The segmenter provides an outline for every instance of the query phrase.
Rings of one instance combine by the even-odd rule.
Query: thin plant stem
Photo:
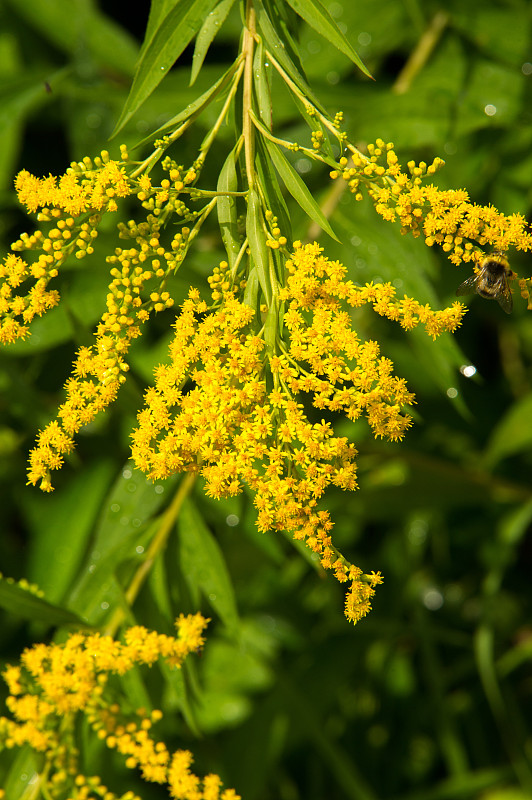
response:
[[[254,156],[255,131],[250,112],[252,108],[253,86],[253,57],[254,53],[256,18],[252,1],[248,0],[246,11],[246,26],[243,39],[243,54],[245,58],[243,93],[243,128],[245,163],[248,187],[252,188],[255,183]]]
[[[183,478],[172,501],[161,517],[157,530],[146,552],[146,557],[134,574],[124,595],[125,602],[129,608],[133,605],[157,557],[164,549],[184,501],[192,489],[196,477],[194,473],[187,473]],[[126,611],[125,607],[119,607],[115,611],[110,621],[103,629],[104,634],[114,636],[116,632],[126,617]]]
[[[411,83],[427,62],[435,48],[449,20],[449,15],[443,11],[438,11],[431,20],[430,24],[419,40],[415,48],[408,59],[396,80],[392,88],[392,92],[396,94],[404,94],[410,87]]]

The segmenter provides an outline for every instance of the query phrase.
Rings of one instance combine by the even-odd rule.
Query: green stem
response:
[[[255,153],[255,130],[252,120],[251,114],[253,102],[253,60],[256,30],[256,18],[252,0],[247,0],[246,9],[246,17],[242,51],[245,61],[243,91],[243,120],[242,124],[244,143],[245,164],[248,185],[251,189],[255,183],[254,157]]]
[[[139,175],[149,172],[165,152],[169,145],[175,141],[191,126],[194,121],[195,117],[192,117],[187,120],[172,134],[167,137],[167,143],[163,146],[158,147],[144,160],[130,176],[130,178],[135,178]]]
[[[131,608],[141,589],[157,557],[164,549],[182,506],[193,486],[195,479],[195,473],[189,473],[184,476],[172,501],[160,518],[158,528],[146,552],[146,557],[135,573],[124,595],[127,607]],[[111,619],[101,632],[105,635],[114,635],[126,617],[126,611],[125,607],[119,607],[115,611]]]
[[[214,209],[216,205],[216,195],[205,207],[201,215],[197,220],[192,229],[188,237],[187,244],[187,253],[189,247],[191,243],[198,234],[203,224],[210,213]]]
[[[231,273],[234,282],[236,275],[238,271],[238,268],[247,251],[248,244],[247,237],[241,247],[237,256],[233,267]]]
[[[336,163],[331,159],[330,161],[324,158],[313,149],[281,139],[273,135],[268,129],[258,118],[254,112],[250,109],[250,116],[255,126],[265,138],[267,138],[274,143],[279,145],[291,152],[303,153],[313,160],[318,161],[327,165],[337,167]]]
[[[445,28],[449,22],[449,15],[443,11],[438,11],[432,19],[427,29],[423,34],[392,87],[392,91],[396,94],[402,94],[408,91],[414,79],[423,68],[429,59],[436,47],[442,35]]]
[[[238,88],[239,82],[245,67],[245,62],[241,54],[238,59],[241,59],[236,73],[233,79],[231,88],[227,96],[220,113],[214,125],[203,141],[200,150],[199,159],[204,160],[224,121],[231,104]]]
[[[340,132],[333,122],[319,111],[300,90],[275,58],[270,51],[266,50],[266,55],[289,88],[304,106],[312,109],[313,113],[317,116],[326,128],[339,140],[342,138]],[[362,153],[352,146],[353,152],[356,152],[364,158],[366,158]]]
[[[224,191],[208,190],[196,189],[188,190],[184,190],[182,190],[181,194],[189,194],[191,199],[214,198],[222,196],[225,197],[247,197],[248,191]]]

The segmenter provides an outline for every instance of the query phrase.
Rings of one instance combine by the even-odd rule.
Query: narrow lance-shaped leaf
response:
[[[11,613],[28,620],[43,622],[52,626],[73,625],[77,627],[89,626],[82,618],[70,611],[59,606],[52,604],[17,585],[4,579],[0,579],[0,606]]]
[[[144,708],[150,711],[153,709],[153,704],[148,691],[142,671],[137,664],[135,665],[117,678],[132,708]]]
[[[287,52],[284,42],[279,36],[263,5],[262,0],[255,0],[255,6],[257,17],[257,27],[259,32],[263,36],[269,50],[274,54],[276,59],[291,79],[301,92],[315,107],[325,114],[326,111],[307,83],[303,75]]]
[[[217,200],[218,219],[222,238],[226,250],[229,266],[233,267],[240,249],[240,238],[238,232],[236,199],[228,195],[220,195]],[[217,190],[221,192],[234,192],[238,190],[238,181],[235,161],[237,156],[234,149],[229,155],[223,166],[218,179]]]
[[[264,342],[265,340],[267,350],[270,355],[274,355],[276,349],[276,345],[279,329],[279,313],[276,304],[272,303],[269,308],[266,317],[264,329]]]
[[[269,261],[263,224],[262,208],[259,196],[255,189],[250,189],[249,193],[246,223],[246,229],[252,261],[257,269],[257,273],[260,285],[268,306],[271,304],[271,290],[268,272]]]
[[[264,144],[263,137],[257,137],[256,142],[256,169],[260,179],[261,189],[266,205],[273,213],[277,219],[277,223],[284,236],[290,241],[293,240],[290,213],[287,206],[279,179]]]
[[[532,416],[532,397],[529,393],[515,403],[500,420],[492,432],[486,451],[486,456],[488,464],[492,465],[509,456],[524,451],[529,451],[532,444],[532,427],[530,423]]]
[[[315,30],[349,58],[352,62],[356,64],[363,73],[369,77],[373,77],[356,52],[340,30],[327,10],[319,0],[288,0],[289,4],[297,14],[298,14]]]
[[[253,71],[255,88],[260,118],[270,131],[273,124],[272,102],[268,71],[269,71],[269,65],[265,64],[262,39],[256,48],[254,58],[254,67]]]
[[[163,20],[167,15],[181,0],[151,0],[148,21],[146,29],[143,47],[149,42]]]
[[[184,503],[179,517],[178,526],[183,574],[195,585],[200,587],[210,604],[229,629],[236,630],[239,619],[233,587],[221,549],[207,527],[200,513],[188,498]]]
[[[265,139],[266,147],[277,170],[287,189],[296,201],[310,218],[314,221],[335,240],[339,241],[328,221],[316,202],[310,191],[305,183],[282,153],[279,147],[269,140]]]
[[[91,620],[100,616],[101,602],[109,602],[109,597],[116,599],[117,584],[113,576],[120,564],[133,560],[132,569],[140,563],[139,552],[144,552],[155,532],[158,522],[157,514],[178,480],[178,476],[173,476],[161,484],[154,484],[141,473],[132,468],[131,462],[126,462],[103,506],[99,522],[96,528],[90,556],[69,596],[68,605]],[[141,546],[143,551],[137,551]]]
[[[258,306],[258,301],[259,281],[256,266],[250,272],[247,278],[246,286],[243,299],[243,302],[248,305],[256,311]]]
[[[31,747],[27,743],[19,748],[14,761],[9,771],[2,782],[2,788],[5,792],[4,797],[10,800],[24,800],[35,795],[33,790],[35,786],[38,786],[39,774],[43,767],[44,756]]]
[[[132,87],[113,134],[117,134],[154,90],[190,42],[215,3],[215,0],[181,0],[162,20],[149,41],[144,44]]]
[[[207,16],[196,38],[195,46],[192,63],[190,85],[193,85],[200,71],[204,60],[210,46],[220,29],[235,1],[236,0],[222,0]]]
[[[225,73],[207,90],[161,126],[135,145],[139,147],[147,143],[152,143],[155,138],[169,131],[192,117],[198,116],[216,97],[225,87],[235,72],[239,63],[238,58]]]
[[[41,588],[50,603],[61,603],[65,595],[75,578],[90,546],[94,525],[115,470],[111,461],[103,458],[87,467],[83,472],[75,475],[69,486],[69,491],[44,496],[33,493],[25,501],[25,513],[32,532],[32,545],[28,554],[28,579]]]
[[[155,559],[148,576],[147,582],[155,607],[162,618],[169,622],[173,622],[176,615],[173,610],[172,601],[170,591],[168,572],[163,550]]]

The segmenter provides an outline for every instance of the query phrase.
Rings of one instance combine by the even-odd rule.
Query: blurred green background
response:
[[[362,336],[376,338],[417,397],[415,424],[401,444],[375,443],[365,426],[337,422],[337,431],[352,437],[359,447],[359,492],[328,494],[337,546],[356,565],[385,574],[370,616],[353,629],[342,615],[343,589],[283,536],[257,534],[250,497],[218,502],[205,499],[198,484],[167,549],[133,608],[131,619],[168,633],[176,613],[201,609],[212,618],[205,652],[184,670],[182,680],[153,668],[143,687],[166,715],[163,730],[172,746],[192,749],[199,774],[216,771],[247,800],[521,800],[532,797],[532,621],[531,617],[532,521],[532,318],[517,292],[512,316],[476,295],[459,333],[433,343],[421,332],[406,333],[367,310],[355,318]],[[362,145],[379,137],[395,143],[401,161],[446,159],[437,181],[442,188],[467,188],[473,201],[530,217],[532,202],[532,5],[524,0],[429,2],[410,0],[323,0],[376,79],[370,82],[342,55],[300,21],[296,23],[308,81],[331,113],[342,110],[350,139]],[[140,561],[155,520],[178,481],[151,486],[128,465],[128,438],[154,365],[164,358],[174,312],[161,313],[132,351],[130,376],[114,408],[80,434],[78,449],[57,480],[51,497],[25,485],[26,458],[37,431],[54,416],[77,346],[88,341],[105,303],[108,268],[104,257],[116,247],[115,218],[104,222],[94,256],[68,264],[58,282],[64,303],[34,324],[34,336],[0,352],[0,572],[38,583],[49,601],[100,623],[120,600],[122,586]],[[63,173],[70,161],[108,149],[117,156],[119,141],[108,141],[128,92],[149,9],[109,0],[0,0],[0,237],[3,254],[20,233],[35,226],[19,209],[11,181],[22,167],[40,175]],[[341,259],[355,281],[391,280],[400,291],[441,308],[453,300],[455,288],[470,274],[378,218],[370,204],[332,194],[327,172],[297,158],[295,164],[316,198],[332,207],[331,223],[343,244],[319,236],[329,257]],[[241,27],[236,7],[223,27],[194,86],[189,88],[191,47],[118,139],[132,146],[210,86],[236,56]],[[53,635],[53,626],[18,608],[15,596],[0,595],[0,661],[14,663],[23,647]],[[223,256],[214,224],[200,239],[171,287],[178,302],[192,283],[205,287],[207,275]],[[165,791],[147,785],[95,750],[86,771],[99,772],[116,793],[133,787],[146,800],[166,797]],[[276,131],[307,144],[309,133],[280,86],[274,105]],[[208,113],[172,155],[187,166],[211,120]],[[228,130],[206,167],[204,184],[212,186],[231,135]],[[512,268],[525,278],[532,272],[530,254],[509,254]],[[312,227],[295,208],[294,235],[303,239]],[[10,769],[12,753],[0,758],[0,787]],[[189,700],[182,718],[184,686]]]

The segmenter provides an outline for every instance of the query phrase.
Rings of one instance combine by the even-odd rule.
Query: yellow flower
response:
[[[377,140],[376,145],[368,145],[369,158],[365,158],[353,148],[351,161],[344,157],[339,160],[339,169],[330,172],[333,179],[342,178],[358,200],[363,198],[359,188],[365,187],[375,206],[377,212],[387,221],[400,220],[402,234],[423,235],[428,246],[440,245],[452,263],[459,265],[463,262],[480,262],[485,256],[484,248],[505,252],[512,247],[525,251],[532,249],[532,232],[524,217],[518,214],[506,216],[491,206],[479,206],[471,202],[466,190],[441,190],[433,185],[422,185],[423,180],[440,169],[444,162],[437,157],[432,165],[408,163],[408,174],[401,168],[392,143]]]
[[[348,572],[337,569],[337,554],[331,540],[332,523],[327,512],[318,510],[317,503],[331,484],[349,491],[356,490],[356,447],[344,437],[336,437],[330,421],[309,422],[301,401],[306,394],[316,409],[343,413],[352,421],[365,416],[375,436],[400,440],[412,422],[405,409],[414,399],[404,380],[393,375],[393,363],[381,355],[377,342],[363,342],[352,327],[348,308],[370,303],[377,313],[397,321],[407,329],[422,323],[433,338],[445,330],[455,330],[465,310],[459,303],[443,311],[435,311],[409,298],[398,299],[391,284],[356,286],[346,278],[346,267],[326,258],[317,244],[302,245],[296,242],[292,256],[286,261],[287,280],[279,294],[286,307],[284,317],[285,335],[276,352],[267,347],[265,339],[253,330],[254,310],[240,300],[225,278],[227,263],[221,264],[211,285],[214,308],[209,311],[192,289],[175,322],[175,336],[170,348],[170,362],[155,369],[155,386],[148,388],[133,436],[132,453],[137,466],[152,479],[161,479],[184,470],[202,475],[206,494],[215,498],[234,496],[247,485],[253,493],[259,530],[285,530],[306,543],[319,557],[324,569],[333,569],[338,578],[346,581]],[[368,612],[372,586],[365,581],[352,586],[348,615],[354,622]]]
[[[10,748],[27,745],[42,754],[44,761],[43,772],[61,795],[66,797],[73,787],[102,788],[98,777],[89,778],[79,774],[78,753],[73,741],[77,714],[82,713],[97,736],[108,746],[124,756],[126,767],[139,769],[144,780],[166,785],[173,797],[193,797],[193,794],[178,794],[187,787],[201,787],[202,780],[189,771],[193,756],[187,751],[178,751],[172,755],[164,743],[156,740],[152,734],[152,725],[163,716],[157,709],[148,715],[141,709],[128,717],[121,709],[126,707],[125,699],[107,684],[110,674],[123,674],[137,665],[152,665],[160,656],[171,666],[180,667],[188,654],[197,651],[204,643],[203,633],[209,621],[199,614],[181,616],[176,620],[177,636],[171,637],[137,626],[126,630],[123,643],[99,634],[74,633],[62,644],[38,644],[24,651],[19,666],[8,666],[3,674],[10,691],[6,704],[14,719],[0,716],[0,743]],[[217,775],[208,775],[203,782],[204,789],[196,796],[205,800],[220,798],[237,800],[237,795],[230,789],[220,794],[221,780]],[[134,800],[132,792],[122,796]],[[105,792],[105,797],[115,798],[114,794]]]

